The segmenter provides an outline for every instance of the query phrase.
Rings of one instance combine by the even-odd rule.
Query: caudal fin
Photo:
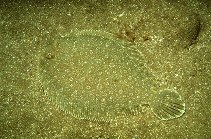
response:
[[[180,117],[184,114],[185,110],[185,104],[183,100],[182,100],[180,95],[179,95],[177,91],[169,89],[165,89],[156,94],[152,101],[151,106],[153,112],[156,116],[158,118],[161,120],[169,120]]]

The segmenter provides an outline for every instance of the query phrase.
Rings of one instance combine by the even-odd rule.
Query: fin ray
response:
[[[151,106],[152,110],[156,117],[162,120],[169,120],[174,119],[180,117],[184,114],[185,110],[185,104],[183,100],[182,100],[180,95],[179,95],[177,91],[168,89],[167,89],[160,91],[158,94],[157,93],[153,99],[153,103],[152,101]]]

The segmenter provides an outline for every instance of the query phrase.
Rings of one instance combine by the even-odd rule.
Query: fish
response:
[[[56,40],[54,44],[44,49],[40,59],[40,66],[39,70],[40,80],[45,94],[57,107],[66,113],[71,115],[76,118],[97,121],[111,122],[118,118],[125,117],[132,115],[138,115],[142,112],[143,104],[148,104],[157,118],[161,120],[171,120],[182,116],[185,111],[185,104],[178,92],[176,90],[168,89],[162,90],[152,94],[153,77],[152,75],[146,66],[146,61],[142,53],[135,47],[124,41],[117,38],[111,33],[99,30],[73,30],[69,34],[59,37]]]

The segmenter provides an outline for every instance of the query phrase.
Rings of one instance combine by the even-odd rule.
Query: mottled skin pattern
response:
[[[45,93],[65,112],[73,114],[73,116],[84,119],[88,119],[100,121],[113,121],[116,117],[137,114],[141,112],[141,104],[148,100],[147,99],[150,89],[150,84],[152,76],[150,74],[144,66],[144,61],[141,55],[141,53],[131,46],[127,46],[127,44],[120,40],[116,39],[110,34],[97,31],[83,31],[78,33],[74,32],[68,36],[58,40],[58,46],[52,46],[52,48],[48,49],[44,53],[43,59],[41,61],[41,78]]]

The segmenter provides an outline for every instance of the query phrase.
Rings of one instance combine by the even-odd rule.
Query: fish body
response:
[[[58,39],[56,45],[51,47],[47,48],[42,56],[40,64],[40,75],[45,94],[62,110],[73,115],[76,118],[100,121],[107,121],[109,122],[120,117],[125,117],[129,115],[137,115],[141,113],[143,103],[148,103],[155,114],[159,119],[164,120],[173,119],[182,115],[183,113],[184,106],[182,101],[175,101],[179,103],[177,108],[176,104],[172,107],[167,107],[166,103],[170,103],[164,95],[175,94],[169,97],[175,97],[170,100],[180,99],[179,93],[172,91],[168,91],[171,93],[157,93],[149,103],[149,97],[151,97],[152,93],[150,89],[153,83],[153,77],[147,69],[145,65],[144,57],[142,55],[135,47],[129,45],[125,42],[116,38],[112,34],[101,31],[85,30],[85,31],[74,31],[68,35]],[[183,109],[180,111],[173,109]],[[165,103],[161,106],[160,103]],[[159,111],[160,108],[162,112]]]

